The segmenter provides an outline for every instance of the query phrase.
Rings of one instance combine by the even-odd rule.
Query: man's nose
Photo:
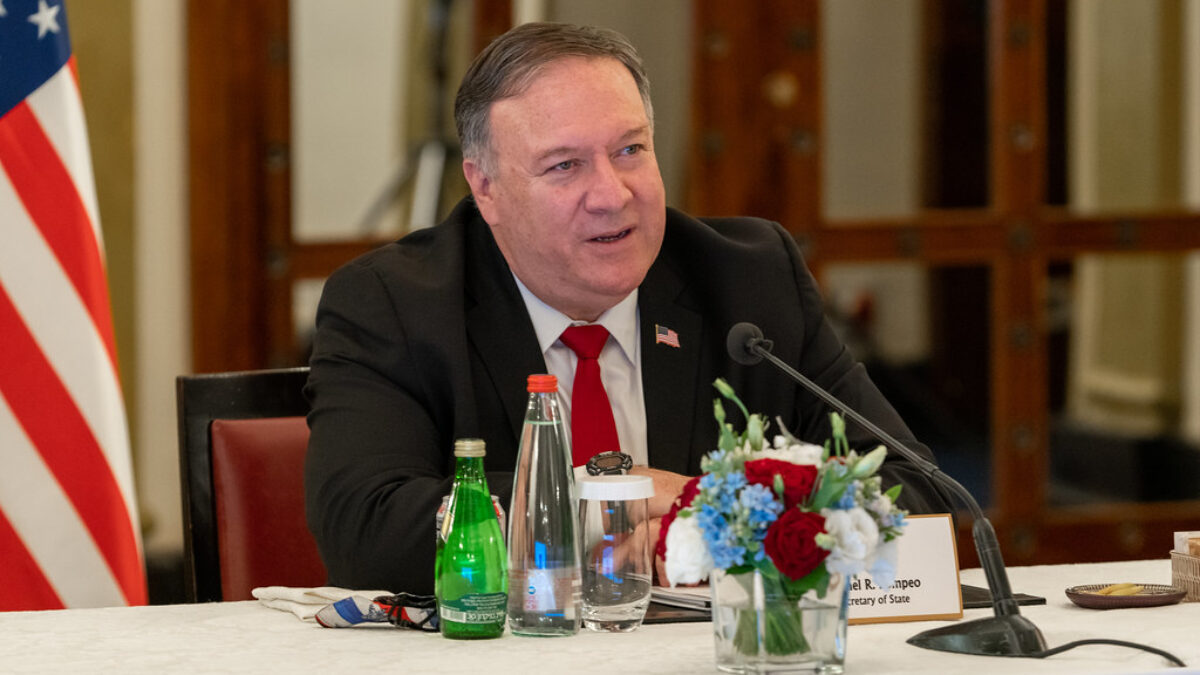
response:
[[[589,211],[598,212],[615,211],[625,206],[634,194],[627,184],[623,173],[608,160],[604,160],[593,164],[593,169],[585,200],[585,206]]]

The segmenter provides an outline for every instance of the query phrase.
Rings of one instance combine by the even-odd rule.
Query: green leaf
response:
[[[722,450],[729,452],[735,449],[738,445],[736,437],[733,431],[733,427],[729,424],[725,424],[722,429],[719,440],[718,447]]]
[[[773,489],[776,495],[782,500],[785,489],[784,481],[782,475],[778,473],[775,473],[773,479]]]
[[[894,504],[896,502],[901,492],[903,485],[898,483],[884,493]]]
[[[798,598],[810,590],[816,590],[819,597],[824,597],[829,584],[830,573],[822,562],[814,570],[800,579],[792,580],[781,574],[780,576],[783,582],[785,590],[789,598]]]
[[[718,448],[727,452],[736,447],[737,441],[731,426],[725,422],[726,416],[723,405],[719,399],[714,399],[714,417],[717,422],[719,430]]]
[[[755,568],[752,564],[744,564],[742,565],[734,566],[727,569],[726,573],[730,575],[735,575],[753,572]]]
[[[823,472],[817,489],[809,504],[809,509],[815,512],[830,506],[841,498],[851,480],[849,475],[838,478],[827,472]]]

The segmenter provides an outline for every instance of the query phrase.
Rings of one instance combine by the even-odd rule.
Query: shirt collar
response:
[[[545,303],[531,292],[514,273],[514,278],[534,327],[542,354],[546,354],[558,340],[564,330],[571,325],[584,325],[588,322],[576,321]],[[634,362],[637,342],[637,307],[638,289],[635,289],[621,301],[600,315],[594,323],[602,325],[609,331],[630,362]]]

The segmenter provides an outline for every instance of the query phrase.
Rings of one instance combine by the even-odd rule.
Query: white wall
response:
[[[1187,143],[1195,144],[1187,111],[1197,71],[1188,63],[1186,35],[1195,28],[1179,25],[1180,18],[1195,14],[1195,4],[1181,14],[1174,13],[1183,6],[1162,2],[1098,2],[1075,0],[1070,10],[1068,87],[1071,208],[1080,211],[1119,211],[1176,208],[1187,202]],[[1197,296],[1187,283],[1189,272],[1181,257],[1150,254],[1094,254],[1077,257],[1068,379],[1068,413],[1072,419],[1113,433],[1174,434],[1187,427],[1188,408],[1195,410],[1197,343],[1188,322],[1195,322]]]
[[[668,206],[681,206],[684,196],[685,168],[690,121],[691,79],[691,34],[693,27],[691,0],[657,0],[651,3],[640,0],[550,0],[536,0],[532,2],[514,3],[514,14],[522,20],[547,20],[608,27],[623,34],[639,51],[651,83],[651,95],[655,117],[655,152],[664,181]]]
[[[920,3],[911,1],[879,3],[868,0],[840,0],[822,5],[824,110],[823,201],[826,214],[831,219],[901,217],[917,212],[920,201],[919,129],[920,57]],[[924,265],[900,262],[879,264],[832,264],[825,267],[826,300],[840,312],[847,313],[863,295],[873,298],[874,311],[871,337],[880,358],[895,363],[905,363],[929,356],[928,275]]]
[[[359,222],[403,165],[409,140],[404,137],[407,114],[408,39],[411,2],[388,0],[293,0],[291,5],[292,127],[292,202],[293,234],[300,240],[360,237]],[[386,234],[405,231],[400,210],[392,209],[378,224]]]
[[[188,287],[188,260],[185,17],[185,0],[135,0],[132,7],[134,26],[134,208],[137,345],[136,352],[138,445],[134,448],[139,505],[143,526],[149,528],[144,544],[147,551],[181,549],[182,537],[174,383],[175,376],[190,371],[190,299]]]
[[[905,216],[914,213],[919,206],[920,174],[919,156],[920,34],[921,3],[912,0],[877,2],[870,0],[842,0],[822,3],[822,85],[824,89],[823,203],[827,217],[833,219]]]
[[[1183,123],[1183,155],[1182,159],[1184,204],[1191,209],[1200,209],[1200,0],[1186,0],[1183,9],[1183,108],[1181,112]],[[1183,358],[1183,374],[1182,434],[1188,441],[1200,443],[1200,341],[1194,336],[1200,336],[1200,253],[1189,254],[1185,267],[1186,283],[1184,329],[1186,349]]]

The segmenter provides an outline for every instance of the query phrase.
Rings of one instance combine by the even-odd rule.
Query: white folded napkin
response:
[[[270,608],[290,612],[302,620],[312,620],[319,610],[328,605],[351,596],[361,596],[369,601],[381,595],[391,595],[391,591],[381,590],[355,590],[333,587],[300,588],[276,586],[252,588],[252,595],[263,605]]]

